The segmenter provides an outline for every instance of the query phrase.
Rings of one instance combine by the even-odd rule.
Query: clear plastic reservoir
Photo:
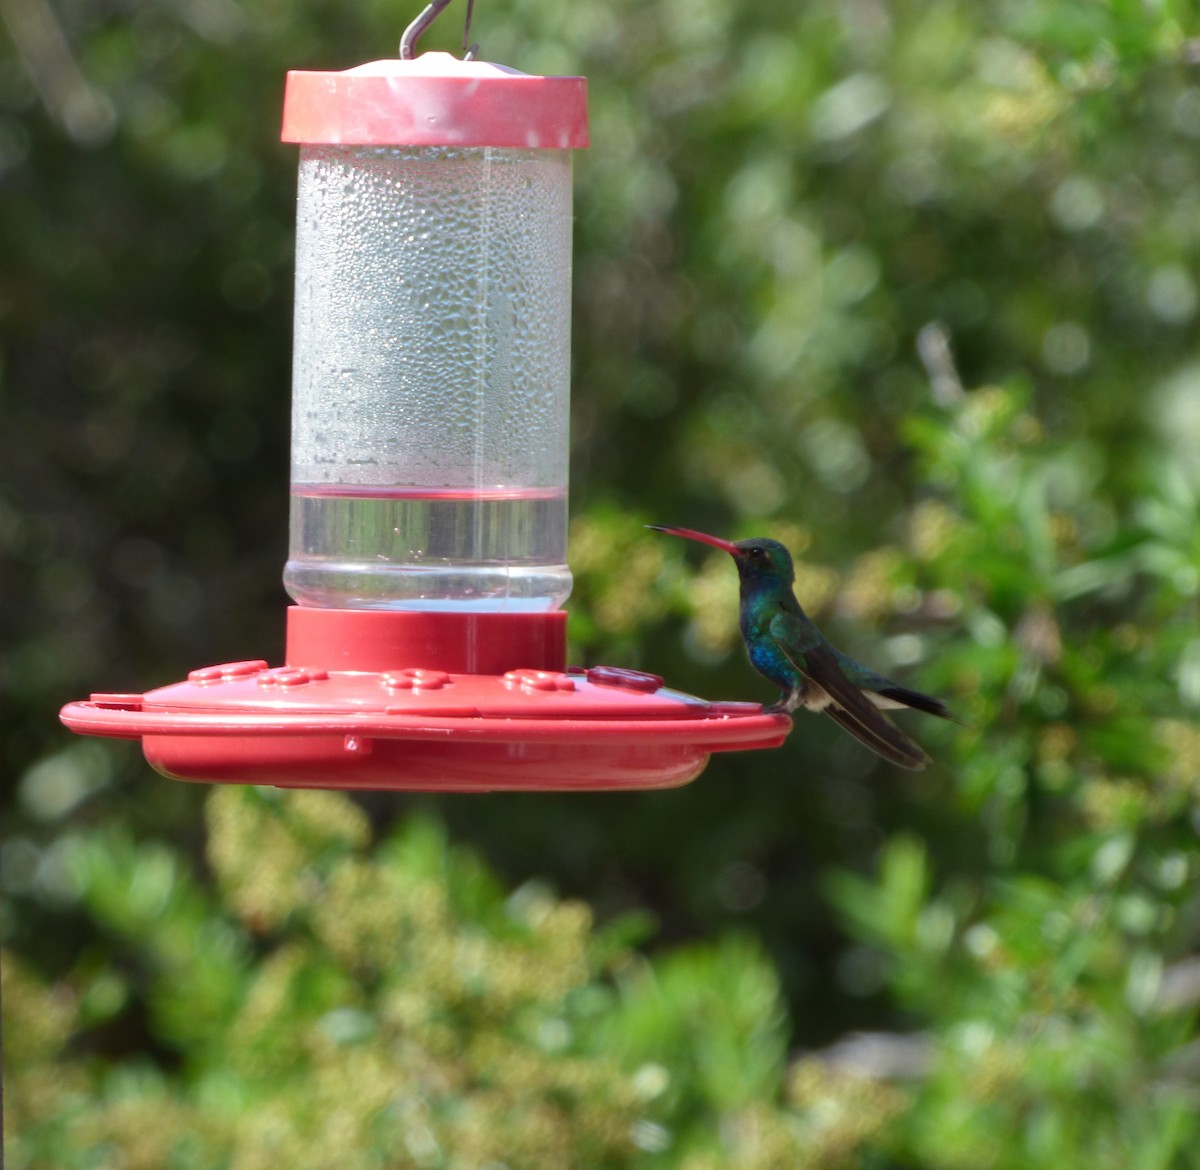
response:
[[[540,611],[559,607],[572,588],[566,552],[571,246],[571,151],[490,147],[307,145],[301,152],[297,223],[290,546],[283,582],[299,605],[357,608]]]

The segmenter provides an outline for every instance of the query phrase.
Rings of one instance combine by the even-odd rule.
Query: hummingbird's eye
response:
[[[749,551],[752,558],[761,559],[764,554],[764,550],[757,547],[752,547]]]

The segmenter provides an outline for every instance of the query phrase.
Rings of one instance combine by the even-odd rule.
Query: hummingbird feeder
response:
[[[709,702],[666,688],[659,676],[617,667],[567,667],[563,603],[572,587],[566,552],[572,150],[588,144],[585,78],[537,76],[437,51],[414,56],[416,38],[449,0],[434,0],[406,31],[399,56],[340,72],[289,72],[281,137],[300,146],[297,216],[290,545],[283,582],[296,604],[287,610],[286,664],[249,660],[201,667],[181,682],[141,694],[97,694],[63,708],[61,720],[78,733],[139,739],[152,767],[180,780],[302,787],[453,791],[654,788],[684,784],[699,774],[714,751],[777,747],[791,723],[753,703]]]

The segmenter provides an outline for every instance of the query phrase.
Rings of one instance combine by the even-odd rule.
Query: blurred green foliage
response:
[[[217,903],[168,849],[135,845],[118,831],[74,844],[66,862],[85,904],[102,926],[124,939],[135,956],[156,1035],[177,1047],[182,1060],[169,1074],[142,1061],[113,1066],[72,1058],[69,1037],[120,1012],[131,978],[96,967],[71,991],[48,994],[14,961],[5,964],[12,1165],[69,1168],[112,1164],[150,1168],[404,1166],[604,1167],[673,1162],[705,1166],[709,1151],[734,1152],[743,1143],[721,1132],[781,1102],[786,1035],[775,975],[756,944],[735,939],[682,951],[653,969],[628,949],[644,925],[624,919],[596,931],[586,904],[559,900],[531,881],[506,896],[473,856],[448,847],[444,833],[430,821],[413,820],[370,853],[368,820],[344,796],[325,793],[284,794],[230,787],[213,793],[208,806]],[[799,1155],[808,1144],[767,1112],[776,1143]]]
[[[213,660],[281,656],[294,150],[276,142],[283,71],[388,57],[409,14],[392,6],[190,0],[132,5],[6,0],[0,56],[0,322],[4,344],[0,404],[0,764],[9,795],[2,860],[9,1152],[14,1167],[296,1165],[523,1166],[1165,1168],[1200,1166],[1200,726],[1200,43],[1192,4],[830,0],[770,5],[722,0],[480,3],[473,34],[485,56],[525,70],[589,75],[593,146],[577,158],[571,634],[574,660],[640,666],[705,696],[767,698],[737,645],[735,578],[727,559],[645,533],[646,520],[784,539],[799,556],[799,596],[846,650],[947,697],[969,727],[906,721],[939,761],[921,776],[896,776],[823,721],[802,716],[783,750],[718,757],[694,786],[656,794],[362,798],[224,791],[206,793],[152,778],[129,745],[68,739],[54,720],[59,704],[97,689],[141,691]],[[422,47],[457,48],[453,7]]]

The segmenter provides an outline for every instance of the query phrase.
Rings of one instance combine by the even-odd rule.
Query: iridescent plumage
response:
[[[734,559],[740,577],[740,628],[752,666],[782,689],[780,701],[767,710],[791,713],[799,708],[823,712],[883,758],[908,769],[922,769],[931,758],[880,712],[884,709],[912,708],[947,719],[956,719],[941,700],[902,686],[849,657],[832,645],[805,613],[794,595],[794,567],[788,548],[774,540],[759,537],[733,543],[689,529],[650,525],[653,529],[709,544],[728,552]]]

